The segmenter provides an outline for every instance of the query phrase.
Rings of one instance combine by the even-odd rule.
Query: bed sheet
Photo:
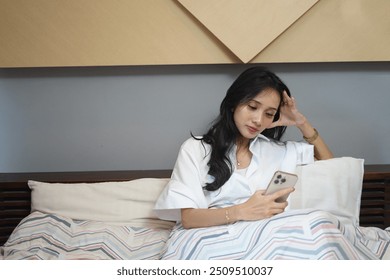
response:
[[[8,240],[0,249],[0,254],[2,259],[90,259],[98,260],[117,259],[125,259],[129,260],[134,259],[140,260],[147,259],[159,259],[163,247],[170,233],[170,229],[158,229],[154,228],[111,225],[106,223],[93,221],[83,221],[75,220],[57,215],[41,213],[37,211],[32,213],[21,221]]]

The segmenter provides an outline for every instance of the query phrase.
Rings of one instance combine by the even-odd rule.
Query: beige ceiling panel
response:
[[[0,67],[76,66],[173,64],[234,63],[239,62],[238,58],[234,55],[184,8],[174,0],[82,0],[0,0]]]
[[[390,1],[386,0],[325,0],[321,0],[291,27],[274,41],[256,57],[251,61],[252,63],[267,62],[332,62],[355,61],[390,61]]]
[[[0,0],[0,67],[85,66],[131,65],[194,64],[223,64],[249,62],[253,63],[276,62],[376,61],[390,61],[390,0],[322,0],[318,1],[298,0],[192,0],[82,0]]]
[[[252,59],[268,45],[314,5],[319,0],[239,0],[177,0],[189,11],[238,57],[245,63]]]

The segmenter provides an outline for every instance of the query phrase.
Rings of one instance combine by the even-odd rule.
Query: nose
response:
[[[254,125],[255,124],[257,127],[261,127],[262,118],[262,114],[255,114],[253,117],[252,121]]]

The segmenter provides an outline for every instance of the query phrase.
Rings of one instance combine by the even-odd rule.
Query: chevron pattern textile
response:
[[[299,259],[334,260],[345,259],[381,259],[389,256],[390,248],[390,232],[374,228],[362,228],[349,225],[344,226],[335,216],[324,211],[312,210],[294,210],[273,217],[273,218],[255,222],[238,222],[233,224],[208,228],[201,228],[186,230],[179,224],[174,228],[164,250],[162,259],[262,259],[266,260]]]
[[[301,259],[318,259],[322,260],[345,259],[390,259],[390,231],[372,227],[358,227],[341,223],[335,216],[327,212],[316,210],[292,210],[276,216],[270,219],[254,222],[238,222],[228,225],[186,230],[178,223],[172,230],[159,228],[113,225],[101,222],[75,220],[57,215],[33,212],[23,220],[14,231],[4,246],[0,247],[0,259],[48,260],[53,259],[87,259],[100,260],[123,259],[131,260],[186,259],[227,259],[231,260],[248,259],[280,260]]]
[[[169,235],[170,230],[164,229],[110,225],[106,223],[93,221],[78,221],[56,215],[33,212],[20,223],[4,246],[0,248],[0,256],[4,259],[90,259],[98,260],[117,259],[159,259],[161,251]]]

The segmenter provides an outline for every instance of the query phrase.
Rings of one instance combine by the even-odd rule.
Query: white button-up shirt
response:
[[[265,190],[275,171],[279,170],[287,172],[294,173],[297,165],[308,164],[314,162],[314,151],[313,146],[303,142],[298,142],[288,141],[284,143],[271,140],[260,134],[259,136],[252,140],[249,147],[252,154],[252,159],[244,176],[239,172],[234,171],[229,179],[222,187],[215,191],[208,191],[203,188],[207,182],[213,182],[213,178],[208,174],[209,168],[207,164],[210,158],[211,146],[198,140],[191,138],[184,142],[180,150],[170,181],[164,189],[156,203],[155,208],[156,215],[161,219],[179,221],[181,220],[180,209],[185,208],[216,208],[243,203],[258,190]],[[236,145],[228,155],[233,165],[236,161]]]

